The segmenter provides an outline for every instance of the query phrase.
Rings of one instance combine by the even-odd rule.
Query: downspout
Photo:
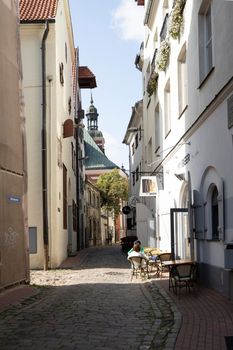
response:
[[[48,270],[48,246],[49,242],[48,235],[48,207],[47,176],[47,142],[46,119],[47,106],[46,101],[46,40],[48,35],[49,29],[49,23],[50,22],[46,21],[46,27],[43,35],[41,48],[42,52],[42,187],[43,209],[43,232],[44,254],[44,271]]]

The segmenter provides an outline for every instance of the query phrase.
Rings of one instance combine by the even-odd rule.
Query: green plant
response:
[[[183,11],[186,1],[187,0],[176,0],[176,2],[172,11],[169,26],[169,34],[173,39],[177,39],[179,37],[182,24],[183,24]]]
[[[159,51],[158,56],[156,63],[158,70],[165,71],[166,69],[169,58],[170,52],[170,43],[165,39],[166,40],[162,41]]]
[[[99,176],[95,186],[100,190],[101,196],[101,206],[110,213],[114,213],[115,217],[119,216],[120,210],[120,205],[122,200],[127,200],[128,196],[128,182],[127,178],[121,176],[118,169],[115,169],[110,172]]]
[[[154,73],[156,74],[154,75],[149,79],[147,87],[147,92],[150,98],[157,89],[158,81],[158,73]]]

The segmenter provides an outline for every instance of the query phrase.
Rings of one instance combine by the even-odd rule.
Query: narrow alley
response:
[[[128,349],[136,350],[173,348],[178,331],[177,316],[175,309],[168,300],[168,296],[158,286],[154,286],[153,293],[150,293],[151,288],[149,280],[142,283],[139,278],[131,283],[129,264],[118,246],[114,245],[109,247],[86,249],[82,260],[74,258],[69,258],[62,269],[46,271],[31,271],[31,283],[40,286],[41,292],[39,297],[35,297],[20,305],[8,309],[0,313],[0,327],[1,331],[0,338],[1,350],[20,350],[27,349],[40,350],[44,348],[49,349],[74,349],[78,350],[97,349]],[[177,317],[174,324],[174,313]]]

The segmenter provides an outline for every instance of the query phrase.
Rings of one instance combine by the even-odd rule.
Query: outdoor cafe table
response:
[[[170,277],[170,273],[173,266],[175,266],[183,264],[191,264],[195,265],[195,262],[193,260],[187,259],[182,259],[178,260],[175,260],[163,261],[163,265],[169,269],[169,291],[171,287]]]

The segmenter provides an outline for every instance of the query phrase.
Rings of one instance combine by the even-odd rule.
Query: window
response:
[[[67,169],[63,163],[63,228],[66,229],[67,229]]]
[[[164,21],[161,29],[160,36],[160,42],[164,41],[166,39],[167,33],[168,24],[169,16],[167,12],[166,14],[167,9],[165,7],[164,9],[165,12],[164,17]]]
[[[139,131],[139,140],[141,140],[142,136],[142,129],[140,124]]]
[[[178,100],[179,112],[179,116],[181,116],[187,106],[187,73],[186,54],[186,46],[185,44],[182,48],[178,58]]]
[[[135,184],[135,172],[133,172],[132,175],[132,181],[134,187]]]
[[[65,42],[65,58],[67,64],[67,44]]]
[[[63,87],[64,84],[64,75],[63,70],[64,72],[64,67],[63,63],[60,63],[59,68],[60,78],[60,82]]]
[[[138,144],[138,132],[135,137],[135,147],[137,150]]]
[[[132,155],[134,155],[135,151],[135,144],[133,142],[132,147]]]
[[[36,254],[37,252],[37,227],[29,227],[29,253],[32,254]]]
[[[77,231],[77,217],[76,204],[73,199],[72,203],[73,219],[73,230],[76,231]]]
[[[233,95],[227,100],[228,114],[228,128],[230,129],[233,125]]]
[[[218,230],[219,224],[219,220],[218,203],[218,191],[216,187],[214,187],[211,198],[211,211],[212,229],[212,239],[214,240],[218,240],[219,238],[219,234]]]
[[[75,170],[75,161],[74,150],[74,146],[72,141],[71,145],[71,149],[72,163],[72,169]]]
[[[139,168],[137,166],[136,171],[136,181],[138,181],[139,177]]]
[[[151,164],[152,162],[152,139],[151,137],[148,143],[148,149],[147,147],[148,153],[147,157],[148,161],[148,164]]]
[[[159,107],[159,103],[156,107],[155,112],[155,152],[157,152],[160,147],[160,122]]]
[[[165,87],[164,94],[164,117],[165,137],[168,135],[171,130],[171,123],[170,106],[170,81],[169,79]]]
[[[200,83],[203,81],[210,72],[213,67],[212,46],[212,30],[211,7],[211,1],[205,1],[207,0],[203,1],[203,2],[199,12],[199,24],[198,22],[199,31],[198,36],[199,34],[199,61],[200,79]]]

